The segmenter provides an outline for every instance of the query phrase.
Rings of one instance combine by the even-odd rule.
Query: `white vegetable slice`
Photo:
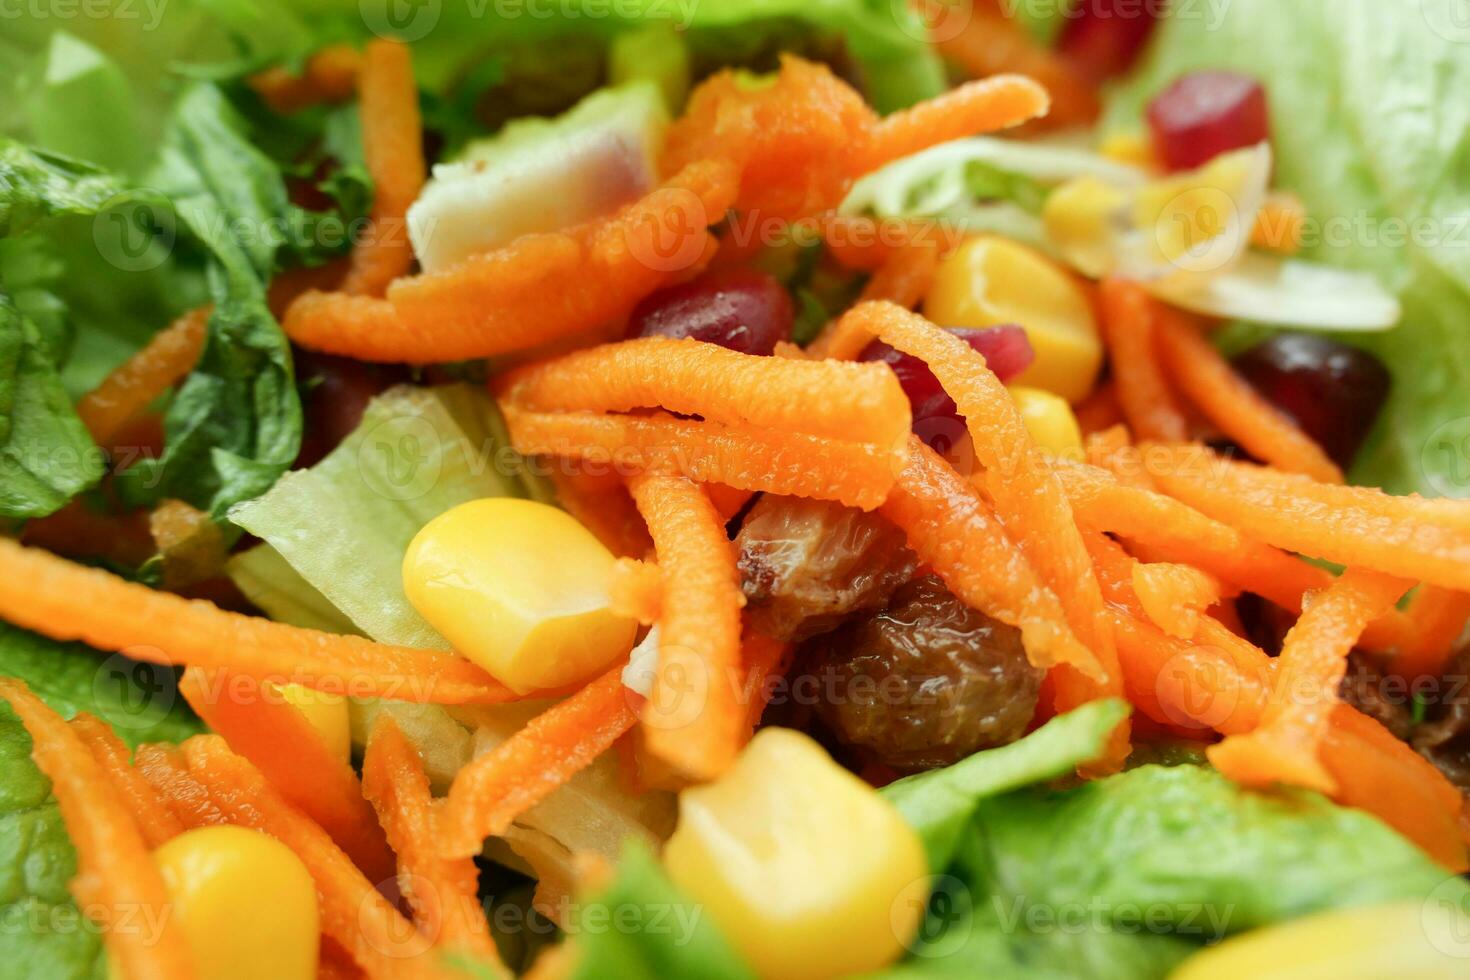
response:
[[[1391,329],[1398,324],[1402,312],[1399,301],[1370,274],[1345,270],[1294,259],[1282,259],[1251,252],[1231,270],[1212,279],[1198,289],[1180,288],[1176,283],[1160,281],[1142,284],[1155,296],[1181,308],[1210,316],[1310,329],[1371,332]]]

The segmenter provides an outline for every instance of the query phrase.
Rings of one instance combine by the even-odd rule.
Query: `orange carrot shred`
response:
[[[1440,675],[1453,654],[1470,618],[1470,593],[1449,590],[1435,586],[1425,585],[1418,589],[1409,605],[1407,617],[1406,639],[1393,663],[1394,672],[1410,681]]]
[[[223,813],[211,800],[207,789],[190,772],[182,752],[175,744],[151,743],[139,746],[135,753],[135,767],[180,824],[187,829],[228,823]]]
[[[477,894],[479,872],[471,858],[444,858],[435,851],[434,803],[420,753],[409,743],[390,716],[381,715],[370,733],[363,763],[363,786],[398,857],[399,889],[407,898],[420,931],[441,948],[464,950],[499,968],[501,962]]]
[[[437,651],[381,645],[359,637],[324,633],[225,611],[205,601],[187,599],[124,580],[103,570],[81,566],[43,551],[0,539],[0,575],[10,584],[0,592],[0,618],[58,640],[80,640],[100,649],[125,652],[135,658],[163,664],[223,668],[334,693],[442,703],[495,703],[515,699],[515,695],[466,659]]]
[[[57,511],[45,517],[27,521],[21,532],[21,538],[26,544],[70,558],[106,558],[126,566],[137,567],[157,553],[148,528],[148,515],[141,511],[119,514],[104,513],[93,509],[90,501],[79,497]]]
[[[829,254],[841,265],[850,269],[875,272],[892,262],[904,252],[923,247],[935,247],[942,253],[950,250],[963,240],[965,234],[931,219],[877,218],[866,216],[827,213],[813,219]]]
[[[892,371],[882,364],[778,359],[749,355],[699,341],[651,337],[588,348],[514,371],[496,384],[500,399],[530,411],[626,411],[655,407],[730,425],[747,425],[892,446],[904,438],[910,425],[908,400]]]
[[[912,310],[927,294],[937,272],[942,248],[933,241],[922,241],[902,249],[883,265],[865,285],[860,296],[860,301],[883,300]]]
[[[338,943],[372,979],[439,975],[426,954],[430,945],[397,911],[320,827],[285,801],[247,760],[231,751],[221,737],[206,735],[189,738],[181,747],[191,775],[208,791],[210,798],[228,823],[259,830],[283,842],[302,860],[316,885],[320,907],[322,932]]]
[[[1361,567],[1458,590],[1470,590],[1470,527],[1441,505],[1447,502],[1392,496],[1375,489],[1317,483],[1306,477],[1221,458],[1201,446],[1157,446],[1145,447],[1150,473],[1161,489],[1207,515],[1232,526],[1247,535],[1280,548],[1350,566]]]
[[[984,468],[982,477],[996,512],[1044,582],[1061,601],[1066,621],[1081,642],[1094,654],[1105,675],[1099,682],[1065,670],[1058,677],[1059,706],[1065,711],[1084,701],[1122,690],[1111,633],[1105,621],[1099,586],[1066,497],[1047,457],[1035,446],[1011,396],[978,354],[958,337],[893,304],[869,303],[856,306],[845,316],[864,324],[887,343],[926,362],[964,415],[977,459]],[[1108,761],[1120,763],[1127,752],[1126,731],[1110,752]]]
[[[128,747],[105,722],[89,714],[80,713],[69,722],[72,729],[88,748],[106,775],[113,788],[128,808],[149,849],[156,848],[183,831],[183,826],[163,802],[150,784],[132,765]]]
[[[854,172],[859,175],[871,172],[890,162],[943,142],[1010,128],[1046,115],[1051,102],[1046,89],[1031,78],[1013,74],[999,74],[966,83],[939,96],[887,116],[874,127],[871,140],[858,155]]]
[[[141,413],[169,388],[190,373],[203,350],[211,307],[201,307],[185,314],[156,334],[147,344],[112,371],[98,385],[79,400],[76,407],[77,414],[99,445],[110,448],[114,439],[127,423]]]
[[[624,558],[615,563],[609,581],[610,607],[614,612],[637,620],[645,625],[651,625],[657,622],[662,610],[663,578],[657,564]]]
[[[1069,628],[1058,597],[1044,584],[980,495],[943,460],[916,437],[910,437],[910,460],[880,513],[904,531],[910,547],[965,603],[1021,630],[1028,659],[1039,668],[1067,664],[1094,677],[1102,671],[1096,659]]]
[[[194,711],[240,755],[251,762],[285,799],[319,824],[372,880],[380,881],[393,874],[394,860],[370,805],[363,799],[361,783],[347,761],[336,757],[302,711],[285,700],[279,689],[248,676],[226,671],[206,672],[194,666],[185,670],[178,687]]]
[[[455,777],[438,820],[438,848],[446,858],[467,858],[479,853],[486,837],[503,834],[514,820],[589,765],[635,724],[634,696],[623,685],[621,663],[567,699],[548,709],[499,745],[468,763]]]
[[[1123,414],[1135,436],[1142,439],[1181,442],[1188,438],[1188,425],[1162,372],[1155,349],[1156,305],[1150,296],[1136,283],[1110,278],[1101,283],[1100,293],[1105,338],[1115,379],[1114,389]]]
[[[408,272],[414,260],[407,229],[407,211],[418,196],[425,179],[422,126],[409,46],[397,41],[375,40],[367,45],[359,80],[364,158],[375,188],[368,237],[354,245],[349,272],[342,288],[349,293],[379,296],[390,282]]]
[[[1109,429],[1124,421],[1122,410],[1116,387],[1112,382],[1108,381],[1100,385],[1082,402],[1075,407],[1075,416],[1084,435],[1091,436]]]
[[[1367,623],[1393,606],[1411,583],[1376,572],[1350,568],[1325,590],[1315,595],[1284,641],[1269,702],[1256,729],[1248,734],[1234,735],[1209,750],[1210,760],[1219,770],[1241,783],[1263,786],[1278,781],[1334,793],[1337,786],[1320,761],[1320,747],[1328,728],[1331,710],[1339,700],[1338,689],[1346,669],[1346,657]]]
[[[611,469],[595,472],[568,466],[552,466],[549,471],[560,504],[617,556],[639,559],[652,549],[652,542],[627,490],[621,475]]]
[[[248,83],[273,111],[285,115],[314,105],[343,103],[350,99],[357,85],[357,78],[362,62],[362,56],[351,45],[340,44],[328,46],[312,54],[307,60],[302,74],[294,75],[279,65],[250,76]]]
[[[1193,325],[1185,321],[1179,313],[1156,303],[1155,327],[1157,343],[1171,377],[1182,393],[1200,409],[1219,429],[1256,458],[1282,470],[1303,473],[1321,482],[1342,483],[1342,471],[1310,437],[1253,389],[1230,365]]]
[[[682,478],[648,474],[631,479],[630,488],[653,537],[664,584],[659,630],[658,663],[650,701],[641,714],[641,729],[650,752],[684,774],[699,779],[714,779],[728,767],[738,750],[743,713],[738,690],[742,596],[733,551],[721,520],[701,489]]]
[[[1134,589],[1149,618],[1169,635],[1182,639],[1194,637],[1204,610],[1220,600],[1221,585],[1206,573],[1188,565],[1173,563],[1140,563],[1132,568]]]
[[[774,692],[769,683],[771,678],[783,673],[794,649],[793,645],[776,639],[756,630],[747,628],[743,634],[740,657],[745,673],[742,695],[746,708],[742,737],[742,742],[748,741],[758,724]]]
[[[531,413],[502,402],[504,417],[515,448],[523,454],[556,456],[579,460],[590,467],[609,467],[619,471],[680,473],[699,483],[719,483],[740,489],[832,500],[869,510],[881,504],[891,489],[899,453],[861,443],[825,439],[800,433],[740,427],[663,416],[602,415],[589,413]]]
[[[161,923],[171,900],[145,840],[125,804],[86,745],[66,722],[18,680],[0,677],[0,696],[9,704],[32,737],[32,759],[50,780],[66,829],[77,852],[78,873],[69,886],[81,907],[96,906],[105,917],[142,911]],[[130,980],[185,980],[196,975],[183,934],[166,926],[155,936],[142,929],[104,929],[103,937],[109,956]]]

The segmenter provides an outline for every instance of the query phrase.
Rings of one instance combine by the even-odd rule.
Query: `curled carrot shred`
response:
[[[653,563],[624,558],[614,565],[609,582],[609,590],[612,610],[647,625],[657,622],[662,609],[663,578],[658,566]]]
[[[285,799],[319,824],[372,880],[382,880],[392,874],[394,863],[383,832],[363,795],[361,783],[347,761],[334,756],[322,737],[300,710],[285,700],[278,691],[250,676],[191,667],[185,670],[178,687],[194,711],[239,754],[251,762]]]
[[[911,249],[922,247],[935,247],[942,253],[958,245],[965,236],[961,230],[948,227],[932,219],[910,218],[882,218],[828,213],[818,216],[813,221],[830,255],[841,265],[850,269],[875,272],[894,261],[899,255]]]
[[[938,243],[931,241],[921,241],[900,250],[879,268],[874,276],[865,284],[859,297],[860,301],[884,300],[909,309],[916,307],[929,291],[939,265],[942,249]],[[844,359],[838,354],[828,354],[828,356]]]
[[[590,413],[532,413],[503,402],[502,411],[515,448],[523,454],[556,456],[622,472],[650,471],[682,474],[699,483],[719,483],[740,489],[832,500],[870,510],[882,503],[892,486],[899,453],[865,444],[826,439],[799,433],[741,427],[662,416],[603,415]]]
[[[1424,677],[1439,676],[1452,656],[1470,618],[1470,593],[1450,590],[1434,586],[1420,586],[1411,601],[1407,613],[1408,624],[1404,632],[1405,638],[1392,665],[1395,673],[1411,681]]]
[[[425,954],[431,946],[377,890],[350,859],[320,827],[284,800],[248,761],[231,751],[220,736],[203,735],[190,738],[180,746],[192,777],[206,789],[225,822],[261,831],[281,841],[301,858],[317,887],[323,933],[339,944],[372,979],[439,975]]]
[[[504,247],[467,258],[445,269],[393,281],[385,298],[307,291],[289,306],[281,324],[286,333],[300,346],[368,361],[429,363],[485,357],[536,347],[591,330],[627,315],[639,300],[660,287],[701,268],[713,252],[714,242],[706,227],[721,220],[737,189],[738,171],[725,160],[695,162],[659,188],[611,216],[561,232],[524,235]]]
[[[184,827],[165,805],[151,785],[132,765],[128,747],[105,722],[89,714],[80,713],[69,722],[72,729],[87,747],[130,812],[149,849],[156,848],[181,833]]]
[[[936,97],[885,117],[873,127],[871,139],[858,156],[854,173],[863,174],[875,170],[890,162],[943,142],[1013,127],[1047,115],[1051,101],[1046,89],[1031,78],[1016,74],[992,74],[985,78],[967,82]]]
[[[359,637],[324,633],[225,611],[206,601],[187,599],[124,580],[106,571],[81,566],[43,551],[0,539],[0,572],[10,584],[0,592],[0,618],[58,640],[81,640],[92,646],[156,663],[228,669],[339,694],[444,703],[494,703],[515,699],[515,695],[466,659],[436,651],[381,645]]]
[[[109,446],[127,423],[136,417],[168,389],[189,374],[198,360],[204,346],[211,307],[200,307],[185,314],[159,332],[144,346],[106,376],[98,385],[79,400],[76,407],[77,414],[99,445]]]
[[[183,935],[167,925],[166,911],[171,901],[157,866],[133,817],[87,746],[65,721],[18,680],[0,677],[0,697],[7,701],[33,739],[32,756],[38,768],[49,778],[70,840],[76,848],[79,870],[70,887],[80,906],[106,926],[111,917],[140,911],[164,926],[155,936],[145,929],[104,929],[103,938],[108,954],[130,980],[185,980],[196,975]]]
[[[1095,677],[1103,671],[1094,655],[1069,628],[1059,598],[1046,586],[1008,535],[985,500],[943,460],[916,437],[911,437],[909,462],[880,512],[904,532],[910,546],[963,602],[1021,630],[1028,659],[1039,668],[1065,664]]]
[[[511,372],[497,387],[501,400],[531,411],[626,411],[657,407],[730,425],[747,425],[892,446],[902,441],[910,426],[909,402],[893,372],[883,364],[779,359],[743,354],[713,344],[664,338],[642,338],[584,349]]]
[[[747,628],[742,639],[740,659],[745,672],[744,688],[742,696],[747,706],[742,734],[742,742],[749,741],[774,692],[768,682],[772,677],[783,673],[794,649],[792,644],[781,641],[755,630]]]
[[[1074,413],[1082,432],[1089,437],[1117,426],[1124,421],[1121,404],[1116,387],[1111,380],[1100,385],[1082,402],[1075,406]]]
[[[1195,327],[1184,320],[1181,314],[1156,303],[1155,329],[1158,345],[1171,377],[1181,390],[1218,428],[1256,458],[1285,471],[1302,473],[1324,483],[1343,483],[1343,473],[1315,441],[1255,391],[1229,364]]]
[[[1221,586],[1214,578],[1192,566],[1176,563],[1140,563],[1132,568],[1134,589],[1149,619],[1170,635],[1182,639],[1193,637],[1199,626],[1202,613],[1221,598]]]
[[[414,258],[407,231],[407,213],[423,186],[426,170],[418,95],[408,46],[398,41],[376,40],[367,45],[359,78],[364,160],[374,185],[370,235],[355,245],[343,289],[353,294],[380,295],[391,281],[409,272]]]
[[[471,761],[456,774],[438,819],[436,848],[447,858],[468,858],[479,853],[486,837],[503,834],[514,820],[589,765],[636,723],[632,693],[622,686],[622,663],[565,700],[548,709],[499,745]]]
[[[702,490],[682,477],[648,474],[632,478],[629,486],[652,534],[664,584],[659,630],[658,662],[650,701],[641,714],[641,729],[648,751],[688,776],[706,780],[715,778],[729,766],[739,748],[743,712],[737,688],[740,656],[742,594],[734,554],[722,522]]]
[[[1104,335],[1115,380],[1114,390],[1123,415],[1134,435],[1142,439],[1179,443],[1188,439],[1188,425],[1162,372],[1155,349],[1156,315],[1155,301],[1136,283],[1110,278],[1102,283],[1099,291],[1103,316]]]
[[[346,44],[328,45],[307,58],[302,74],[296,75],[278,65],[251,76],[247,82],[274,112],[288,114],[314,105],[342,103],[350,100],[357,85],[357,76],[362,64],[362,57],[356,49]]]
[[[1318,483],[1304,476],[1220,458],[1201,446],[1151,447],[1144,447],[1151,477],[1164,491],[1211,517],[1276,547],[1354,567],[1361,567],[1458,590],[1470,590],[1470,528],[1440,501],[1391,496],[1375,489]]]
[[[223,812],[210,798],[207,788],[193,776],[181,749],[174,744],[151,743],[139,746],[135,754],[135,765],[139,773],[149,784],[159,798],[183,827],[189,829],[223,824],[228,822]]]
[[[363,786],[398,857],[400,891],[406,896],[420,931],[441,948],[465,950],[504,972],[477,893],[479,872],[471,858],[445,858],[435,851],[435,811],[429,781],[418,751],[409,743],[390,716],[380,715],[369,736],[363,764]]]
[[[1367,623],[1392,607],[1411,584],[1382,573],[1349,568],[1322,592],[1315,595],[1285,639],[1269,700],[1258,727],[1247,734],[1234,735],[1208,750],[1210,760],[1219,770],[1239,782],[1255,786],[1280,782],[1312,788],[1331,794],[1337,785],[1320,760],[1320,747],[1328,729],[1332,709],[1339,701],[1338,690],[1346,669],[1346,657]]]

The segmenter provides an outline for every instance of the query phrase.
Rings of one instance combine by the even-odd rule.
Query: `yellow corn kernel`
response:
[[[984,236],[968,240],[941,262],[923,306],[927,318],[945,327],[984,327],[1012,322],[1024,328],[1037,357],[1031,366],[1015,379],[1018,383],[1051,391],[1073,402],[1085,397],[1093,387],[1102,359],[1102,348],[1092,307],[1080,286],[1067,272],[1034,250],[1003,238]]]
[[[921,887],[928,872],[921,842],[896,809],[861,780],[836,765],[811,738],[791,730],[770,728],[758,732],[729,772],[715,783],[681,793],[679,825],[663,851],[667,871],[679,887],[707,908],[714,921],[767,980],[814,980],[876,970],[897,959],[917,931],[926,894]]]
[[[1113,229],[1128,206],[1131,197],[1127,190],[1090,174],[1067,182],[1054,190],[1048,197],[1043,207],[1042,218],[1049,240],[1079,271],[1093,278],[1100,278],[1112,268],[1115,262],[1113,251]]]
[[[251,980],[260,976],[278,980],[312,980],[318,967],[319,913],[315,885],[303,862],[286,845],[262,833],[233,825],[189,830],[156,849],[154,855],[173,905],[169,927],[180,929],[193,956],[198,980]]]
[[[555,507],[527,500],[496,498],[463,503],[431,520],[411,542],[403,562],[404,591],[410,602],[458,651],[518,693],[570,685],[590,678],[630,651],[638,623],[609,610],[608,580],[615,557],[581,523]]]
[[[1083,456],[1083,441],[1079,424],[1069,404],[1061,397],[1048,391],[1014,384],[1009,390],[1032,438],[1042,450],[1060,456],[1067,456],[1080,460]]]
[[[1244,933],[1190,957],[1171,975],[1170,980],[1338,980],[1449,980],[1466,976],[1470,953],[1470,918],[1446,902],[1404,902],[1322,913],[1275,926]]]
[[[1119,132],[1106,137],[1099,147],[1099,154],[1121,163],[1151,170],[1159,169],[1159,161],[1151,137],[1141,132]]]
[[[298,684],[284,684],[277,689],[283,699],[301,712],[320,735],[332,754],[346,762],[350,760],[351,746],[350,721],[347,702],[345,696],[317,691]]]

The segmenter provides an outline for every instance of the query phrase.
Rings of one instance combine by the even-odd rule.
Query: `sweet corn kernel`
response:
[[[569,514],[548,505],[520,499],[496,498],[463,503],[430,521],[411,542],[403,562],[404,591],[412,606],[460,652],[518,693],[564,686],[590,678],[630,651],[637,626],[634,620],[616,615],[609,609],[608,580],[615,556]]]
[[[261,976],[278,980],[310,980],[315,977],[318,963],[319,913],[315,885],[303,862],[286,845],[262,833],[231,825],[188,830],[153,852],[173,904],[169,927],[181,929],[192,955],[198,980],[252,980]]]
[[[1431,899],[1425,902],[1405,902],[1322,913],[1275,926],[1242,934],[1190,957],[1171,975],[1170,980],[1338,980],[1345,977],[1354,980],[1445,980],[1465,976],[1470,947],[1470,919],[1453,907]]]
[[[302,712],[308,721],[320,735],[332,754],[345,762],[350,760],[351,744],[349,711],[346,698],[340,695],[317,691],[297,684],[285,684],[278,688],[280,696],[288,703]]]
[[[1009,390],[1033,439],[1041,449],[1055,455],[1066,456],[1080,460],[1083,455],[1083,442],[1079,423],[1066,400],[1048,391],[1014,384]]]
[[[925,316],[946,327],[984,327],[1011,322],[1022,325],[1036,354],[1035,362],[1015,380],[1019,383],[1052,391],[1071,401],[1078,401],[1090,392],[1101,364],[1102,348],[1092,307],[1083,291],[1070,275],[1035,250],[1002,238],[984,236],[966,241],[941,263],[924,303]]]
[[[901,815],[869,786],[834,763],[813,739],[791,730],[767,728],[757,734],[728,773],[715,783],[681,793],[679,823],[663,854],[671,878],[696,901],[705,904],[715,922],[767,980],[813,980],[875,970],[898,958],[918,928],[924,902],[921,885],[928,872],[921,843]]]
[[[1159,161],[1151,137],[1141,132],[1119,132],[1106,137],[1099,147],[1100,154],[1118,162],[1152,170],[1159,169]]]

